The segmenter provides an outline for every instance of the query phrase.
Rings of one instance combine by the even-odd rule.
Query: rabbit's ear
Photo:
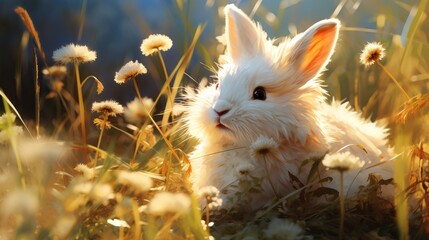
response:
[[[340,24],[339,20],[335,19],[330,19],[324,20],[318,22],[305,31],[305,32],[298,35],[292,40],[293,45],[290,53],[289,64],[292,64],[293,68],[298,70],[297,74],[301,76],[298,81],[302,81],[297,84],[301,85],[312,78],[317,77],[322,70],[324,70],[332,55],[337,41]]]
[[[227,51],[232,59],[233,63],[238,63],[240,60],[254,56],[258,53],[258,47],[261,41],[258,32],[256,25],[252,22],[250,18],[233,4],[228,4],[224,9],[226,20],[226,28],[225,30],[227,42]]]

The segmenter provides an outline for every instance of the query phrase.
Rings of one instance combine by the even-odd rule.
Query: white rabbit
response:
[[[206,87],[203,83],[197,91],[187,91],[189,101],[185,111],[185,121],[189,134],[197,138],[199,143],[191,154],[191,164],[193,169],[191,177],[196,191],[203,186],[213,185],[221,191],[226,207],[231,207],[233,197],[240,198],[239,194],[244,191],[239,183],[243,179],[251,177],[261,179],[260,185],[261,191],[246,194],[251,199],[246,206],[250,209],[255,209],[276,198],[294,191],[288,171],[305,183],[309,168],[299,169],[306,159],[322,159],[327,154],[332,154],[344,147],[367,162],[366,166],[391,158],[391,151],[387,144],[387,130],[361,118],[358,113],[351,111],[349,105],[336,102],[326,103],[327,94],[318,78],[333,54],[341,23],[335,19],[321,20],[299,35],[275,45],[257,23],[252,22],[240,9],[231,4],[225,7],[226,25],[226,63],[220,65],[216,82]],[[367,185],[368,173],[376,172],[386,179],[393,177],[392,161],[367,170],[356,170],[345,173],[345,186],[348,190],[349,195],[357,191],[359,185]],[[251,145],[263,135],[276,145],[274,150],[265,156],[262,160],[252,155]],[[338,173],[320,166],[321,175],[335,178],[329,186],[339,189]],[[367,153],[351,145],[359,145],[366,149]]]

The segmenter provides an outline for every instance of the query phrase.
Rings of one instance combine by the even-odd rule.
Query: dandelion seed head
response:
[[[89,193],[93,187],[93,184],[88,182],[84,182],[86,183],[80,183],[76,185],[73,187],[73,191],[74,193],[89,194]]]
[[[255,159],[258,159],[263,157],[274,152],[278,149],[278,143],[276,142],[271,138],[270,138],[263,136],[259,136],[254,143],[251,144],[250,148],[250,152],[251,156]]]
[[[10,143],[10,140],[16,138],[24,133],[23,128],[20,126],[11,126],[9,129],[0,131],[0,144],[6,144]]]
[[[79,63],[88,62],[96,60],[97,56],[96,57],[96,52],[94,51],[89,50],[87,46],[81,45],[69,44],[65,46],[64,46],[53,52],[53,58],[56,62],[67,63],[73,62],[75,63]]]
[[[62,141],[54,141],[42,138],[37,139],[29,139],[23,138],[20,142],[18,149],[22,161],[29,163],[32,162],[39,162],[41,158],[46,162],[50,161],[54,162],[59,160],[69,152],[69,150]]]
[[[216,187],[212,186],[206,186],[202,188],[201,188],[198,193],[200,197],[206,198],[210,198],[219,196],[219,191]]]
[[[334,169],[340,171],[346,171],[357,168],[361,168],[364,164],[364,161],[360,160],[360,158],[350,153],[350,151],[347,151],[343,152],[339,152],[332,154],[327,154],[323,160],[322,161],[323,165],[327,167],[327,168]]]
[[[115,195],[114,195],[112,187],[108,184],[95,184],[91,190],[90,194],[90,198],[94,200],[94,201],[98,203],[102,203],[103,205],[107,205],[109,200],[114,198]]]
[[[81,194],[88,197],[93,200],[97,203],[102,203],[103,205],[107,205],[109,199],[113,199],[114,198],[114,194],[112,188],[109,184],[93,184],[89,182],[83,182],[85,183],[80,183],[74,186],[73,188],[73,192],[77,194]]]
[[[147,70],[144,65],[138,62],[139,61],[132,62],[134,61],[130,61],[123,66],[121,68],[115,75],[114,81],[119,84],[125,83],[126,81],[134,78],[139,75],[147,73]]]
[[[118,114],[124,113],[123,112],[123,107],[117,102],[113,100],[105,100],[107,101],[98,102],[94,102],[92,106],[92,112],[96,112],[106,114],[109,116],[115,116]]]
[[[42,72],[45,77],[52,80],[61,80],[65,77],[67,73],[67,69],[65,66],[61,65],[56,65],[43,69],[43,71]]]
[[[219,196],[219,191],[216,187],[212,186],[208,186],[201,188],[198,193],[200,197],[200,198],[205,200],[208,208],[210,209],[217,208],[221,206],[222,206],[223,201]]]
[[[244,176],[248,176],[255,168],[256,167],[252,164],[247,162],[240,162],[236,168],[236,175],[240,178]]]
[[[385,55],[385,49],[380,43],[376,42],[371,42],[373,43],[367,43],[362,51],[361,55],[360,56],[360,63],[366,66],[367,67],[373,64],[377,61],[379,61],[383,59]]]
[[[139,172],[120,171],[117,176],[117,182],[121,184],[126,185],[132,188],[136,193],[140,193],[148,191],[152,185],[152,181],[151,178],[144,174]]]
[[[4,114],[0,116],[0,128],[2,128],[2,129],[6,127],[7,125],[8,127],[9,122],[13,124],[14,122],[15,124],[16,116],[14,113],[4,113]]]
[[[148,116],[148,112],[152,109],[154,103],[152,99],[147,97],[144,97],[142,102],[137,98],[136,98],[130,102],[128,102],[126,107],[124,110],[124,116],[127,122],[134,124],[138,127],[142,122],[146,120]]]
[[[191,205],[191,201],[188,195],[181,193],[158,192],[153,198],[148,205],[146,211],[150,214],[157,216],[163,215],[167,213],[182,213],[188,212]]]
[[[302,235],[303,233],[303,229],[298,225],[290,221],[291,220],[277,218],[273,218],[266,229],[263,232],[265,238],[268,239],[296,239]]]
[[[2,215],[6,217],[12,215],[16,215],[14,214],[21,213],[27,215],[32,215],[36,214],[39,208],[39,200],[37,196],[33,191],[29,190],[15,190],[8,193],[3,200],[1,206],[2,211]]]
[[[172,46],[173,45],[172,41],[168,36],[160,34],[154,34],[147,37],[149,38],[144,39],[142,43],[140,48],[142,52],[145,56],[148,56],[156,52],[161,51],[165,51],[169,50]]]
[[[78,172],[83,174],[83,175],[86,179],[90,180],[95,178],[96,173],[94,168],[90,168],[85,164],[78,164],[74,169]]]

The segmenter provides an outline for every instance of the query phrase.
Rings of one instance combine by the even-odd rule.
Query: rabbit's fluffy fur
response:
[[[367,185],[368,173],[376,173],[387,179],[393,176],[392,162],[388,161],[378,166],[365,170],[368,166],[391,158],[391,150],[387,144],[387,130],[361,118],[359,114],[352,111],[348,104],[334,101],[327,103],[327,94],[318,78],[330,59],[335,47],[341,22],[335,19],[322,20],[312,26],[307,30],[291,39],[287,39],[277,44],[270,40],[258,24],[253,22],[239,9],[232,4],[225,7],[226,25],[226,63],[220,65],[216,82],[207,86],[203,84],[195,91],[188,91],[186,96],[189,100],[185,113],[185,121],[189,133],[198,139],[199,143],[191,154],[192,172],[191,179],[196,190],[204,186],[213,185],[220,190],[226,207],[232,207],[234,194],[244,191],[239,183],[243,179],[251,177],[261,179],[260,186],[262,191],[245,194],[251,200],[245,205],[253,210],[278,197],[294,191],[288,172],[296,176],[305,184],[311,164],[301,169],[302,162],[309,159],[320,159],[343,148],[366,162],[363,168],[346,172],[344,185],[349,195],[357,191],[360,185]],[[261,159],[254,156],[250,147],[261,135],[270,138],[278,144],[278,148],[273,149]],[[321,177],[332,176],[333,180],[328,186],[339,189],[339,174],[320,165],[319,173]],[[266,99],[255,99],[253,93],[257,87],[262,87],[266,93]],[[364,146],[366,153],[356,145]]]

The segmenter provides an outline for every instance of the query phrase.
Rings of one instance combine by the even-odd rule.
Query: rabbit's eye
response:
[[[258,100],[265,100],[266,98],[266,92],[264,88],[262,87],[256,87],[253,92],[253,99]]]

